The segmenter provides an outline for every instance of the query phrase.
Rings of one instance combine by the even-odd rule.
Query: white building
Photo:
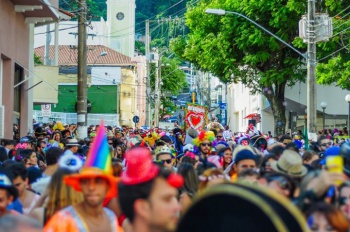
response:
[[[134,47],[135,35],[135,10],[136,6],[135,4],[135,0],[107,0],[107,11],[108,39],[108,43],[111,48],[121,53],[130,57],[134,57],[134,53],[135,49]]]
[[[92,21],[87,28],[87,45],[102,45],[110,48],[130,57],[134,57],[135,29],[135,0],[107,0],[107,22],[101,17],[99,21]],[[63,45],[78,46],[78,21],[61,21],[59,24],[58,45]],[[54,24],[49,27],[43,26],[35,28],[35,41],[34,48],[44,46],[47,42],[48,39],[50,45],[54,45],[55,41]]]
[[[274,132],[274,120],[269,103],[265,97],[261,94],[254,95],[250,94],[250,90],[241,83],[228,85],[228,91],[227,95],[228,99],[228,124],[233,131],[238,132],[244,132],[248,125],[248,119],[244,119],[248,114],[257,113],[261,115],[261,123],[257,123],[257,128],[266,134],[268,130]],[[317,85],[317,130],[323,130],[323,110],[320,104],[322,102],[326,102],[327,106],[325,110],[325,129],[331,129],[336,128],[341,129],[347,125],[348,104],[344,99],[349,92],[341,89],[335,86],[325,86]],[[286,116],[287,121],[286,126],[287,130],[291,129],[293,132],[299,129],[304,129],[306,116],[306,100],[307,88],[306,83],[301,83],[301,82],[291,87],[286,87],[285,94]]]

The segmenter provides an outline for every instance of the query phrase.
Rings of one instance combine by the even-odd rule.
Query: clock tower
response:
[[[121,53],[130,57],[134,57],[135,29],[135,10],[136,6],[135,4],[135,0],[107,0],[107,15],[108,37],[108,42],[110,47],[115,50]]]

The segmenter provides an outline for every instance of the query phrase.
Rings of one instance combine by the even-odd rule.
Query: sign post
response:
[[[139,123],[139,116],[135,115],[133,118],[133,122],[135,123],[135,130],[136,128],[136,124]]]
[[[46,123],[49,121],[49,117],[51,117],[51,104],[42,104],[41,107],[41,111],[43,119],[43,122]]]

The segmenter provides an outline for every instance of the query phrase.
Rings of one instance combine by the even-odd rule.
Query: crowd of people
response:
[[[79,141],[75,125],[64,125],[60,122],[46,124],[34,124],[35,133],[16,140],[3,140],[0,149],[0,231],[52,231],[123,231],[127,232],[176,231],[226,231],[230,230],[239,231],[333,231],[350,232],[350,142],[347,138],[347,127],[342,130],[326,130],[317,134],[317,141],[310,140],[300,131],[296,133],[274,136],[270,132],[264,135],[251,124],[245,133],[235,134],[227,128],[213,124],[200,132],[192,128],[181,128],[176,122],[172,130],[157,128],[146,130],[132,128],[100,125],[91,125],[88,129],[88,137]]]

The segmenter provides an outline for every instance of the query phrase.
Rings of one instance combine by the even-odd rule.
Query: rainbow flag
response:
[[[102,121],[95,136],[91,147],[89,151],[87,156],[87,160],[85,161],[84,168],[97,168],[102,170],[106,173],[108,174],[112,174],[112,170],[111,157],[110,151],[108,143],[105,129],[104,122]]]

